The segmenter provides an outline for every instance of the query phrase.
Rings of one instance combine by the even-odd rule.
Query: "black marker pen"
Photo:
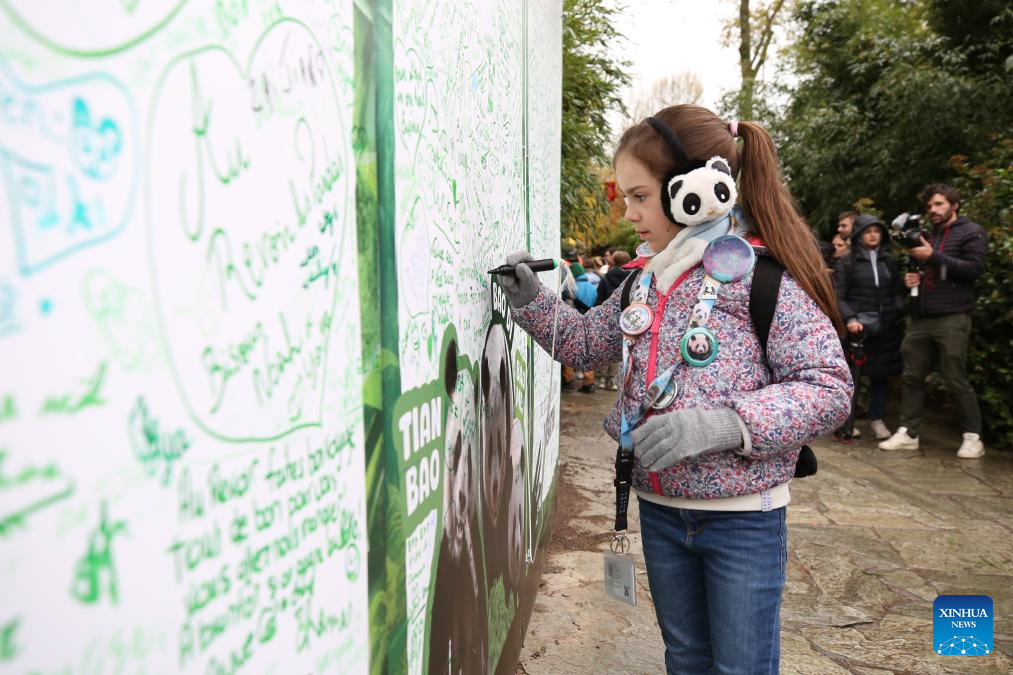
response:
[[[534,272],[549,271],[555,269],[560,265],[558,259],[549,258],[545,259],[526,261],[523,262]],[[514,266],[505,264],[493,269],[487,271],[490,274],[507,275],[515,275]]]

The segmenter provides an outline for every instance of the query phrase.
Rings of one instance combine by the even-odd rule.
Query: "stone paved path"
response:
[[[813,444],[821,465],[817,476],[792,483],[792,501],[789,507],[789,571],[782,612],[782,673],[828,674],[843,673],[1012,673],[1013,663],[1013,453],[990,451],[981,460],[959,460],[954,456],[959,432],[950,419],[938,415],[922,432],[922,450],[887,454],[877,449],[865,422],[857,423],[865,438],[847,446],[826,439]],[[635,499],[631,501],[631,537],[638,562],[638,605],[634,608],[609,599],[602,590],[602,550],[607,548],[614,509],[612,477],[614,446],[601,429],[601,422],[613,399],[611,391],[592,394],[564,393],[562,402],[559,501],[550,554],[517,671],[528,675],[664,673],[663,650],[643,567]],[[987,657],[939,657],[932,652],[932,602],[939,594],[986,594],[993,598],[995,651]]]

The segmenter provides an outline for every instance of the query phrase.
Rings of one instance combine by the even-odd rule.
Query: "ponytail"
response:
[[[754,122],[727,123],[709,110],[698,105],[683,104],[664,108],[653,115],[677,132],[689,158],[703,161],[719,154],[729,160],[737,181],[740,204],[772,256],[777,259],[831,320],[840,336],[844,331],[831,281],[826,271],[816,238],[800,213],[783,179],[772,139],[762,126]],[[641,122],[627,129],[620,139],[613,158],[627,152],[644,164],[661,184],[672,167],[672,151],[649,123]],[[741,147],[737,145],[735,136],[741,138]]]
[[[836,296],[822,258],[816,238],[800,213],[795,201],[785,183],[777,159],[776,150],[770,136],[759,123],[739,121],[736,134],[743,140],[738,155],[739,172],[737,179],[740,203],[771,255],[777,259],[831,320],[839,335],[843,335],[844,327],[837,305]]]

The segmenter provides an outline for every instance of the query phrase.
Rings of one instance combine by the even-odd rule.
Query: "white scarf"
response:
[[[710,242],[719,237],[729,233],[733,220],[729,214],[721,218],[691,227],[685,227],[665,248],[650,259],[645,267],[645,271],[653,273],[656,278],[656,287],[659,293],[666,293],[680,276],[684,272],[701,261],[705,250]]]

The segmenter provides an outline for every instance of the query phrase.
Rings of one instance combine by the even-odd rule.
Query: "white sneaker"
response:
[[[907,427],[899,427],[897,431],[888,439],[878,444],[878,447],[882,450],[890,451],[897,450],[915,450],[919,448],[919,439],[910,437],[907,433]]]
[[[985,453],[982,441],[977,433],[964,433],[962,443],[957,452],[957,456],[961,458],[981,458]]]
[[[877,419],[869,422],[876,439],[881,440],[887,439],[891,437],[891,433],[882,420]]]

